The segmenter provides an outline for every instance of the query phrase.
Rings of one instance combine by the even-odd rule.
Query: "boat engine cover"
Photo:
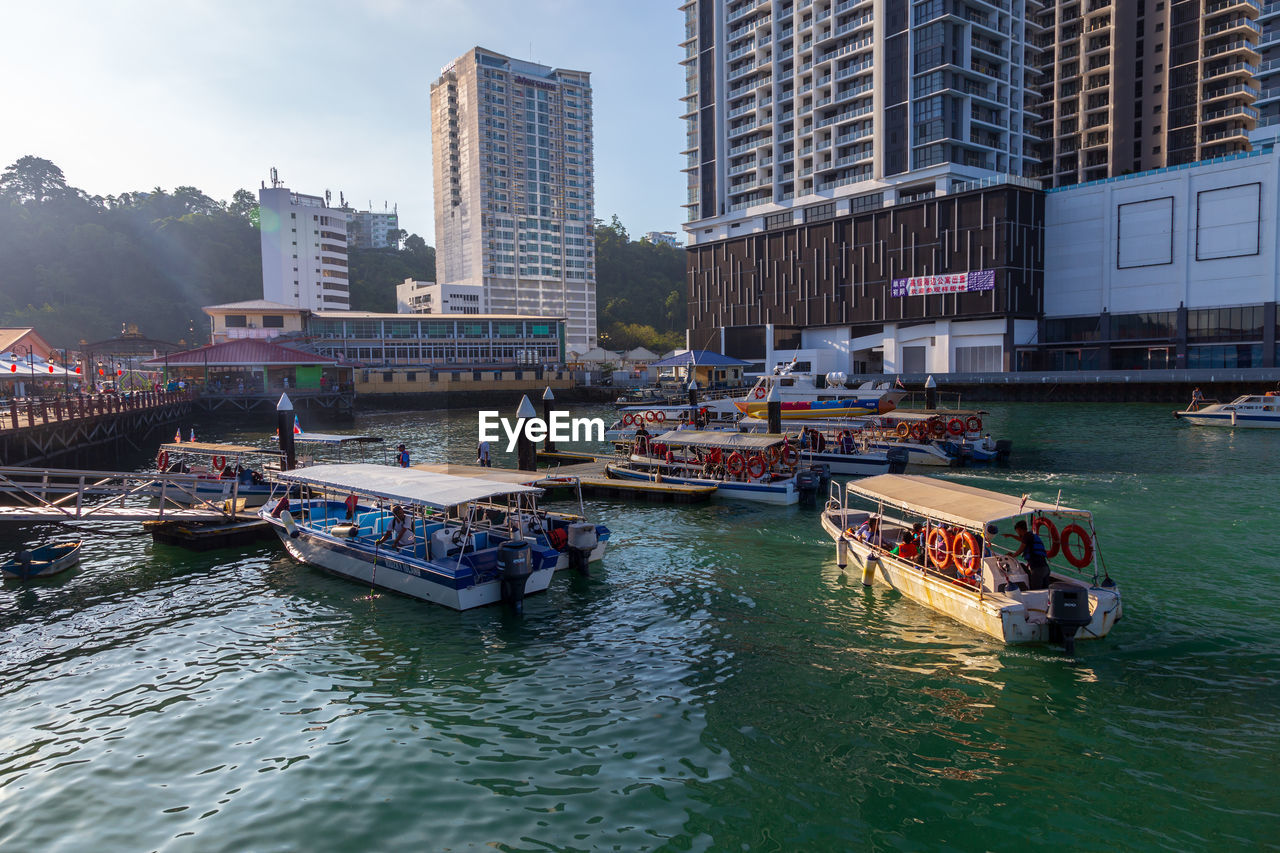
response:
[[[1058,582],[1050,585],[1047,617],[1050,624],[1077,629],[1089,625],[1092,621],[1087,590],[1076,585]]]

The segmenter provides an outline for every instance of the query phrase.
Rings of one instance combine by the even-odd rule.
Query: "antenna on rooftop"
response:
[[[331,202],[331,191],[326,188],[324,195],[326,206],[329,206]]]
[[[273,188],[278,188],[280,184],[277,167],[270,167],[270,177]]]

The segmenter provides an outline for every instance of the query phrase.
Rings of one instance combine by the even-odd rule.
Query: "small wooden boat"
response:
[[[0,572],[5,578],[22,579],[52,576],[65,570],[79,562],[81,541],[44,545],[33,549],[20,551],[14,559],[0,565]]]

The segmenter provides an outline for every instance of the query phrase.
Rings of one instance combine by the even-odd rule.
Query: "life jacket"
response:
[[[1043,565],[1047,563],[1047,550],[1042,539],[1038,534],[1030,533],[1030,546],[1027,552],[1028,564]]]
[[[567,531],[563,528],[553,528],[547,533],[548,541],[552,548],[559,550],[563,550],[567,544]]]

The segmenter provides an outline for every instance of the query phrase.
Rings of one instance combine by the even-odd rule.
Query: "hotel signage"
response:
[[[995,270],[981,270],[962,273],[895,279],[891,282],[890,295],[895,297],[959,293],[994,290],[995,281]]]
[[[556,89],[556,85],[550,82],[533,79],[518,75],[513,75],[515,82],[534,87],[550,90]]]

